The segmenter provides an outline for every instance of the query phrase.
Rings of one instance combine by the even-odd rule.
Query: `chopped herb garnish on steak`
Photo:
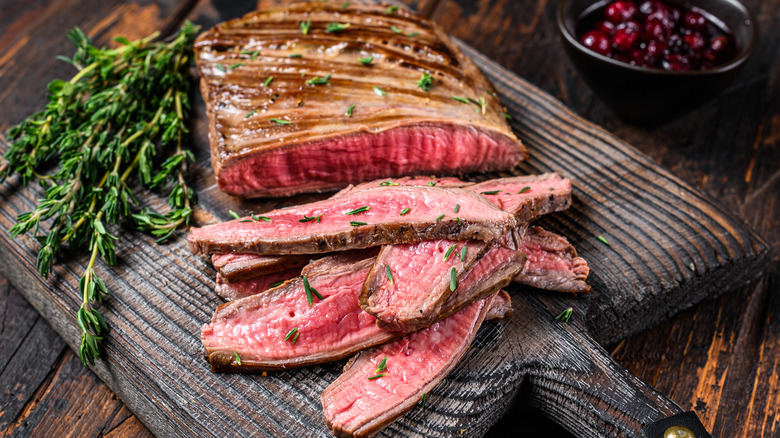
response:
[[[244,119],[246,119],[250,117],[256,113],[258,111],[255,109],[248,113],[244,116]]]
[[[395,5],[393,5],[384,10],[384,14],[387,15],[391,15],[391,14],[399,9],[399,7]]]
[[[405,215],[410,212],[410,208],[404,208],[400,213],[401,216]]]
[[[384,372],[386,369],[387,357],[386,355],[380,363],[379,363],[377,368],[375,372],[375,374],[378,374]]]
[[[434,181],[429,181],[427,184],[427,186],[431,186],[432,187],[436,185],[436,182]]]
[[[456,205],[453,211],[456,213],[460,212],[459,211],[459,207],[460,208],[459,204],[456,204]]]
[[[607,245],[611,246],[608,240],[602,235],[598,235],[597,238],[602,242]]]
[[[314,85],[323,85],[328,84],[331,77],[330,73],[324,77],[320,78],[316,76],[313,78],[306,81],[307,84]]]
[[[374,58],[373,56],[369,56],[369,57],[362,58],[364,57],[358,58],[358,61],[364,65],[370,65],[372,62]]]
[[[281,125],[288,125],[292,123],[292,122],[286,120],[275,118],[271,118],[270,121]]]
[[[344,9],[349,6],[349,2],[347,1],[346,1],[342,3],[340,7],[342,9]]]
[[[469,102],[466,98],[455,96],[453,96],[451,97],[457,101],[468,104]]]
[[[499,193],[501,191],[499,190],[492,190],[494,191],[489,191],[481,192],[481,194],[488,195],[494,195]]]
[[[303,223],[318,220],[316,219],[320,217],[323,215],[315,216],[307,216],[305,215],[304,214],[303,219],[299,219],[299,222]]]
[[[291,54],[287,56],[289,57],[287,58],[302,58],[302,54]]]
[[[266,216],[257,216],[253,214],[252,213],[251,217],[253,221],[257,222],[261,220],[268,222],[272,222],[272,219]]]
[[[237,365],[241,366],[241,360],[237,352],[234,352],[234,355],[235,361],[237,364]]]
[[[259,54],[259,51],[255,50],[243,50],[239,53],[244,54],[249,54],[250,56],[250,60],[254,60]]]
[[[452,244],[445,253],[443,260],[446,261],[448,260],[451,254],[454,250],[456,246],[456,244]]]
[[[350,225],[354,227],[366,225],[368,224],[364,222],[353,221],[350,221]]]
[[[226,72],[226,68],[221,64],[217,63],[216,65],[215,63],[215,67],[219,70],[223,72]]]
[[[367,206],[363,206],[345,213],[343,214],[348,215],[356,215],[360,213],[369,211],[371,207]]]
[[[347,117],[351,117],[354,109],[355,107],[354,103],[353,105],[351,105],[345,113]]]
[[[419,406],[421,407],[419,408],[424,408],[425,404],[426,398],[427,393],[423,393],[422,399]]]
[[[420,33],[418,31],[414,31],[414,32],[408,34],[405,36],[412,37],[416,36]]]
[[[242,62],[237,62],[239,63],[232,64],[232,65],[228,67],[228,70],[232,70],[241,66],[246,65]]]
[[[288,333],[284,339],[284,341],[288,341],[291,338],[298,332],[298,328],[296,327],[292,329],[288,332]]]
[[[445,214],[440,215],[439,217],[437,217],[435,221],[437,222],[444,218],[445,216]]]
[[[461,225],[461,221],[459,217],[456,217],[457,224],[460,225]]]
[[[484,115],[486,114],[486,110],[487,104],[486,100],[484,97],[480,97],[479,100],[479,106],[480,104],[482,114]]]
[[[460,253],[460,257],[461,261],[465,261],[465,258],[467,254],[467,246],[466,248],[465,244]]]
[[[292,344],[294,345],[297,341],[299,337],[300,332],[297,332],[292,340]]]
[[[512,116],[507,113],[503,111],[501,111],[501,115],[507,120],[511,121],[513,120]]]
[[[273,76],[269,76],[266,80],[263,85],[266,87],[268,87],[270,85],[274,78]]]
[[[431,75],[426,72],[422,72],[421,79],[418,81],[417,86],[427,92],[430,91],[431,87],[434,85],[433,82],[434,79],[432,75]]]
[[[559,314],[555,319],[564,322],[569,322],[573,312],[573,308],[569,307]]]
[[[368,377],[368,380],[373,380],[387,376],[390,373],[384,373],[382,374],[378,374]]]
[[[302,34],[307,35],[309,31],[311,24],[311,20],[306,20],[308,21],[302,22],[300,24],[300,29]]]
[[[232,210],[229,210],[229,214],[235,219],[239,219],[240,217],[240,215]]]
[[[392,275],[391,269],[389,265],[386,265],[386,275],[392,285],[394,282],[393,273]]]
[[[521,194],[531,190],[531,187],[529,186],[527,186],[523,188],[517,193],[520,194]]]
[[[384,181],[380,183],[380,186],[399,186],[400,184],[401,183],[390,181]]]
[[[273,283],[272,283],[268,286],[271,288],[277,287],[284,283],[284,281],[278,281]]]
[[[374,93],[380,96],[386,96],[386,92],[382,89],[376,86],[374,86],[373,89]]]
[[[328,23],[326,29],[326,33],[335,33],[340,32],[350,27],[352,25],[348,23]]]
[[[303,276],[304,289],[309,307],[313,307],[313,296],[315,296],[320,300],[324,299],[322,295],[315,289],[311,286],[306,275]]]
[[[555,188],[551,187],[550,186],[549,191],[553,191],[554,189]]]
[[[403,34],[403,30],[400,29],[400,28],[393,26],[390,27],[390,28],[394,33],[399,34]]]
[[[454,292],[458,285],[457,280],[457,273],[455,267],[453,267],[450,272],[450,290]]]

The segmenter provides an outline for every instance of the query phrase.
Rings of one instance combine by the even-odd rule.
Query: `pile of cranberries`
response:
[[[678,7],[656,0],[645,0],[638,4],[629,0],[619,0],[608,4],[605,8],[597,8],[580,19],[579,41],[586,47],[598,53],[635,66],[664,69],[671,71],[706,70],[726,63],[735,57],[736,49],[735,39],[728,29],[721,28],[706,17],[701,9]]]

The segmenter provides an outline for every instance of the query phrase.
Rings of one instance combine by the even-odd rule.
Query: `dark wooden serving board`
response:
[[[767,245],[729,212],[614,136],[582,120],[546,94],[464,46],[493,82],[514,119],[513,125],[533,156],[516,171],[531,174],[555,169],[574,180],[575,200],[572,210],[544,220],[544,226],[568,236],[591,265],[591,296],[575,298],[517,288],[512,289],[516,315],[504,322],[487,324],[455,371],[427,398],[426,409],[416,409],[382,433],[387,436],[479,436],[495,422],[526,381],[521,396],[582,436],[631,434],[636,424],[645,424],[680,410],[617,366],[585,333],[605,344],[642,330],[703,299],[712,297],[753,279],[769,261]],[[328,436],[319,405],[319,394],[338,374],[341,363],[265,376],[213,375],[201,355],[199,331],[220,301],[213,295],[214,273],[207,263],[190,254],[182,233],[172,244],[160,245],[147,236],[125,228],[118,249],[119,266],[97,268],[112,293],[102,310],[113,330],[104,344],[108,359],[93,369],[158,436]],[[39,193],[37,187],[23,188],[14,178],[0,188],[0,272],[9,278],[73,348],[78,344],[78,331],[74,316],[79,303],[76,285],[87,260],[79,255],[66,253],[47,282],[35,273],[36,242],[27,236],[12,241],[6,232],[17,213],[30,209]],[[70,73],[52,62],[54,55],[68,52],[65,31],[76,23],[106,39],[118,31],[136,38],[156,28],[168,29],[177,26],[184,2],[155,2],[156,13],[127,18],[116,14],[120,6],[107,1],[90,11],[79,11],[79,21],[41,30],[41,53],[16,55],[39,57],[35,72],[18,71],[6,89],[0,113],[6,127],[41,106],[44,82]],[[192,141],[199,162],[191,174],[202,200],[195,216],[200,224],[228,218],[227,211],[260,211],[310,197],[266,202],[239,202],[218,192],[209,170],[203,102],[198,99]],[[251,10],[253,2],[203,1],[190,18],[207,26]],[[557,323],[553,317],[568,305],[576,309],[572,324]],[[153,206],[162,209],[164,202],[153,193],[138,193]],[[596,238],[599,234],[609,239],[609,247]],[[144,20],[134,35],[131,24]]]

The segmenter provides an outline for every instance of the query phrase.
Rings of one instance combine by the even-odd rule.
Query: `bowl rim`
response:
[[[567,4],[573,0],[560,0],[557,13],[557,28],[567,43],[576,50],[599,61],[609,64],[616,67],[640,73],[662,76],[690,76],[715,75],[733,70],[739,67],[747,61],[756,49],[758,42],[758,28],[756,19],[750,10],[743,4],[737,0],[720,0],[734,6],[744,14],[746,25],[750,26],[751,34],[747,45],[732,61],[717,67],[705,70],[671,71],[655,68],[649,68],[636,66],[616,60],[591,50],[582,45],[566,25],[565,9]]]

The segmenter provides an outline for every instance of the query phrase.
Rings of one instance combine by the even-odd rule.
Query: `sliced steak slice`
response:
[[[387,426],[416,404],[448,375],[466,351],[483,321],[493,300],[492,296],[476,302],[459,312],[425,329],[393,342],[361,352],[347,363],[341,376],[323,391],[321,401],[326,422],[336,436],[366,437]]]
[[[294,268],[303,266],[314,257],[310,255],[261,256],[254,254],[245,254],[221,253],[212,255],[212,263],[224,283],[232,283],[289,270]]]
[[[485,320],[499,320],[510,317],[514,314],[511,298],[505,290],[499,290],[493,299],[493,301],[485,317]]]
[[[230,301],[254,295],[266,291],[298,276],[301,274],[301,268],[297,267],[282,271],[264,275],[232,283],[226,283],[220,274],[217,274],[215,292],[218,296],[227,301]]]
[[[208,116],[212,163],[219,187],[227,193],[244,197],[285,196],[297,193],[334,190],[353,183],[386,177],[502,170],[512,168],[528,154],[501,113],[503,109],[492,87],[476,66],[438,26],[406,10],[385,14],[385,6],[312,2],[256,12],[216,26],[200,35],[193,47]],[[351,26],[339,32],[327,32],[327,24],[337,22]],[[421,72],[432,76],[432,86],[420,88]],[[300,32],[299,24],[311,19],[311,26],[306,36]],[[451,96],[473,99],[478,105],[460,102]],[[356,61],[361,57],[372,57],[368,67]],[[404,33],[393,33],[392,28],[404,29]],[[272,77],[263,87],[258,84]]]
[[[303,272],[311,287],[318,291],[324,300],[313,297],[313,306],[309,306],[303,278],[296,278],[270,291],[229,302],[218,307],[210,323],[203,326],[201,336],[206,358],[210,363],[213,371],[244,372],[285,369],[340,359],[362,349],[385,342],[398,336],[377,328],[375,317],[362,311],[357,301],[357,296],[374,258],[361,260],[354,254],[322,257],[308,265]]]
[[[473,241],[457,244],[448,240],[439,240],[405,245],[386,245],[381,251],[361,292],[360,303],[366,311],[376,316],[381,327],[388,330],[409,332],[431,324],[452,292],[452,285],[459,281],[493,244],[489,242]],[[541,175],[498,179],[466,187],[465,190],[481,194],[507,212],[518,218],[522,224],[541,215],[567,208],[571,202],[571,182],[555,173]],[[507,234],[502,245],[513,248],[519,248],[522,241],[522,231]],[[454,248],[450,256],[438,255],[437,251],[445,253],[450,247]],[[462,261],[460,255],[464,245],[468,247]],[[392,280],[387,273],[388,269],[396,275]]]
[[[531,227],[527,232],[520,250],[529,256],[523,270],[514,280],[515,282],[546,290],[576,293],[590,292],[590,286],[585,283],[589,273],[589,267],[585,260],[577,256],[576,250],[565,237],[545,230],[540,227]]]
[[[273,255],[286,254],[311,254],[377,246],[392,243],[409,243],[444,238],[460,240],[473,239],[488,241],[494,240],[516,225],[516,219],[511,214],[501,211],[483,197],[467,190],[450,188],[393,186],[372,188],[348,194],[342,197],[271,211],[258,220],[247,218],[191,229],[188,239],[192,253],[203,255],[229,252]],[[459,213],[452,213],[456,205],[460,205]]]
[[[280,256],[266,256],[254,254],[241,254],[225,253],[212,255],[212,264],[222,277],[223,283],[230,283],[248,279],[257,276],[269,274],[298,266],[303,266],[316,255]],[[376,180],[348,187],[335,194],[333,198],[344,196],[349,193],[374,187],[395,186],[431,186],[455,188],[468,186],[474,184],[452,177],[424,177],[407,177]]]

